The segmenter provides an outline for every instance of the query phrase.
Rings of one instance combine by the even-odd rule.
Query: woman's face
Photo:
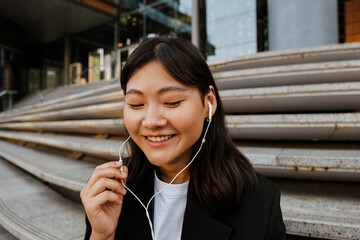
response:
[[[201,135],[205,118],[208,116],[208,108],[206,103],[205,107],[199,91],[196,87],[189,87],[177,81],[167,73],[161,63],[155,61],[148,64],[136,72],[129,80],[127,84],[127,90],[125,98],[124,119],[126,127],[133,140],[142,150],[150,162],[164,170],[178,172],[191,160],[193,147],[194,143],[198,140]]]

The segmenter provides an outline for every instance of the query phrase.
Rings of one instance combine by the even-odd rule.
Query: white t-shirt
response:
[[[154,219],[153,217],[154,232],[156,240],[180,240],[187,198],[188,182],[187,183],[177,184],[172,184],[169,186],[162,192],[156,195],[154,201]],[[168,185],[168,184],[159,180],[155,173],[154,193],[158,192]]]

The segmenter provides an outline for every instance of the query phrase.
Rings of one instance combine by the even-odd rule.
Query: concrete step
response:
[[[126,131],[124,124],[123,119],[119,118],[115,118],[113,119],[95,119],[77,120],[55,121],[33,122],[4,123],[0,124],[0,129],[7,129],[21,131],[42,131],[61,132],[80,133],[97,134],[101,133],[102,134],[125,135]]]
[[[122,117],[122,111],[124,106],[124,102],[116,102],[112,103],[106,103],[74,108],[57,110],[48,112],[37,113],[17,116],[8,118],[4,118],[0,119],[0,123],[9,122],[21,122],[44,121],[60,120],[83,119],[88,119],[97,118],[95,119],[107,118]]]
[[[74,94],[68,95],[50,100],[36,103],[30,103],[25,106],[21,107],[17,107],[15,106],[12,110],[0,113],[0,117],[3,118],[13,116],[22,115],[31,112],[38,111],[44,108],[48,108],[55,107],[60,104],[67,102],[72,102],[77,100],[81,100],[83,98],[87,98],[97,96],[111,92],[119,91],[120,87],[118,82],[108,82],[106,81],[101,83],[104,84],[99,86],[96,85],[91,89],[84,91],[78,91]],[[27,97],[25,99],[19,102],[25,101],[24,102],[28,103]]]
[[[251,144],[244,142],[237,142],[238,149],[246,155],[252,163],[257,171],[268,177],[296,179],[310,179],[336,181],[360,182],[360,148],[359,144],[317,143],[298,143],[294,144],[280,143],[264,143],[256,142]]]
[[[360,82],[349,82],[345,83],[315,84],[302,85],[267,87],[241,89],[223,90],[219,92],[224,106],[225,112],[230,113],[244,113],[279,112],[289,112],[342,111],[349,111],[360,110]]]
[[[33,105],[41,102],[41,101],[40,97],[44,97],[43,96],[48,94],[53,91],[55,91],[56,87],[55,89],[46,89],[28,94],[18,101],[14,103],[13,108],[13,109],[16,108],[28,107],[29,105]],[[7,111],[11,111],[13,110],[9,110]]]
[[[274,112],[298,112],[321,111],[355,111],[360,109],[360,82],[348,82],[346,83],[316,84],[307,85],[271,87],[242,89],[226,90],[220,91],[224,108],[227,113]],[[123,100],[125,96],[120,92],[114,92],[92,97],[82,98],[77,100],[64,102],[26,111],[24,115],[18,112],[12,116],[1,116],[0,123],[11,122],[18,122],[47,121],[76,119],[97,118],[106,118],[121,117],[124,104]]]
[[[208,62],[210,69],[214,72],[244,69],[264,67],[273,66],[294,64],[311,63],[331,61],[352,60],[360,59],[360,43],[348,43],[346,44],[338,44],[313,47],[294,49],[290,49],[257,53],[256,54],[209,61]]]
[[[224,104],[225,111],[234,113],[247,112],[273,112],[320,111],[351,110],[360,109],[360,82],[350,82],[348,83],[314,84],[306,85],[285,86],[242,89],[224,90],[220,91],[220,95]],[[124,101],[124,96],[119,86],[113,92],[100,94],[95,96],[85,97],[87,98],[72,99],[54,104],[47,105],[40,107],[36,107],[23,111],[18,111],[11,115],[1,115],[2,119],[11,120],[11,117],[22,115],[53,111],[70,108],[113,102]]]
[[[111,90],[115,92],[103,93],[97,93],[96,95],[92,96],[87,96],[85,99],[84,97],[77,99],[70,100],[51,105],[49,105],[39,108],[33,108],[26,114],[45,112],[57,110],[66,109],[77,107],[81,107],[86,106],[98,104],[118,102],[124,100],[124,96],[120,88],[121,87],[118,87]]]
[[[34,93],[27,98],[26,101],[21,101],[17,102],[14,106],[14,108],[25,107],[31,105],[37,104],[37,103],[41,104],[41,103],[39,95],[40,93],[43,97],[43,102],[45,102],[60,98],[65,98],[70,95],[81,93],[90,90],[90,91],[95,89],[104,87],[104,86],[113,84],[117,83],[117,86],[119,86],[119,79],[112,79],[110,80],[102,81],[98,82],[81,85],[70,85],[60,86],[56,88],[52,89],[48,89],[44,91],[41,91]]]
[[[354,144],[341,145],[336,143],[316,148],[316,145],[301,147],[301,145],[297,147],[287,147],[262,145],[248,146],[245,144],[237,143],[239,150],[243,152],[254,165],[257,170],[267,176],[271,176],[291,178],[334,180],[351,181],[360,182],[360,149],[358,145]],[[66,136],[16,132],[6,131],[0,131],[0,138],[12,139],[50,146],[84,153],[114,160],[118,160],[119,148],[123,141],[116,140],[98,139],[84,137]],[[124,148],[123,156],[127,154]]]
[[[220,95],[226,112],[231,113],[258,112],[293,112],[316,111],[337,111],[335,110],[347,111],[360,109],[360,82],[351,82],[347,83],[316,84],[304,85],[255,88],[244,89],[224,90],[220,91]],[[92,107],[88,105],[95,105],[109,103],[121,102],[125,99],[119,87],[113,89],[116,92],[105,93],[92,96],[70,99],[58,103],[37,107],[31,109],[15,112],[11,115],[1,115],[1,122],[32,120],[41,116],[47,118],[55,114],[61,118],[68,109],[71,113],[70,115],[75,117],[78,115],[72,113],[71,108],[76,108],[78,113],[82,113],[80,107]],[[120,109],[112,109],[117,115]],[[56,120],[52,116],[48,119]],[[57,112],[62,109],[61,113]]]
[[[360,113],[329,113],[327,114],[284,114],[262,115],[230,115],[226,116],[227,126],[233,139],[264,140],[296,140],[327,141],[356,141],[360,140]]]
[[[17,238],[16,238],[8,232],[0,225],[0,240],[17,240]]]
[[[42,180],[67,189],[78,192],[84,187],[87,180],[92,173],[96,165],[95,164],[82,161],[78,161],[51,153],[43,151],[28,148],[4,141],[0,140],[0,156],[12,163]]]
[[[49,146],[81,152],[88,154],[91,154],[96,156],[99,155],[103,157],[111,157],[111,159],[118,159],[118,150],[122,143],[122,141],[117,140],[99,139],[87,137],[66,136],[45,134],[28,133],[5,131],[0,131],[0,137],[10,139],[14,139],[22,141],[30,142],[39,144]]]
[[[84,216],[84,212],[81,205],[64,198],[29,175],[7,162],[0,159],[0,188],[2,193],[0,196],[0,223],[6,230],[17,238],[26,240],[73,239],[83,239],[85,226]]]
[[[360,140],[360,113],[328,113],[324,114],[274,114],[252,115],[226,115],[227,126],[233,139],[264,140],[296,140],[319,141],[356,141]],[[78,133],[99,134],[124,135],[126,131],[124,124],[123,119],[119,118],[113,119],[98,119],[38,122],[4,123],[0,124],[0,129],[5,129],[21,131],[41,131]]]
[[[360,76],[360,60],[351,60],[347,61],[340,61],[315,63],[299,64],[280,66],[267,67],[219,72],[213,74],[216,83],[219,89],[251,88],[258,87],[290,85],[298,85],[322,83],[345,82],[351,82],[359,80],[358,76]]]
[[[341,240],[348,239],[360,239],[360,193],[358,184],[322,182],[308,181],[275,180],[271,180],[281,189],[281,206],[284,220],[288,234],[293,234],[311,237],[330,239],[337,239]]]
[[[96,96],[91,96],[84,98],[66,101],[51,105],[47,105],[42,107],[37,108],[33,108],[25,111],[17,111],[12,114],[8,114],[7,116],[1,116],[1,121],[10,121],[14,118],[22,116],[27,115],[42,113],[69,109],[74,108],[85,107],[99,104],[119,102],[124,100],[124,95],[119,91],[117,92],[106,93]]]

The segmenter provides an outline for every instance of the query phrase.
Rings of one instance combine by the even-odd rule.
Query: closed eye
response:
[[[164,104],[171,107],[174,107],[179,105],[184,101],[182,100],[174,102],[168,102]]]
[[[135,109],[140,108],[144,106],[144,104],[128,104],[130,108],[134,108]]]

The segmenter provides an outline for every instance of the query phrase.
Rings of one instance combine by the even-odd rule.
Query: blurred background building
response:
[[[36,0],[1,0],[0,5],[0,91],[10,91],[3,92],[1,109],[5,109],[9,104],[10,95],[16,100],[31,92],[67,84],[80,84],[119,77],[122,65],[131,51],[145,38],[153,36],[173,36],[192,40],[201,50],[208,60],[220,59],[251,54],[264,51],[325,45],[329,44],[360,41],[358,1],[335,0],[299,1],[273,0],[229,0],[225,1],[209,0]]]

